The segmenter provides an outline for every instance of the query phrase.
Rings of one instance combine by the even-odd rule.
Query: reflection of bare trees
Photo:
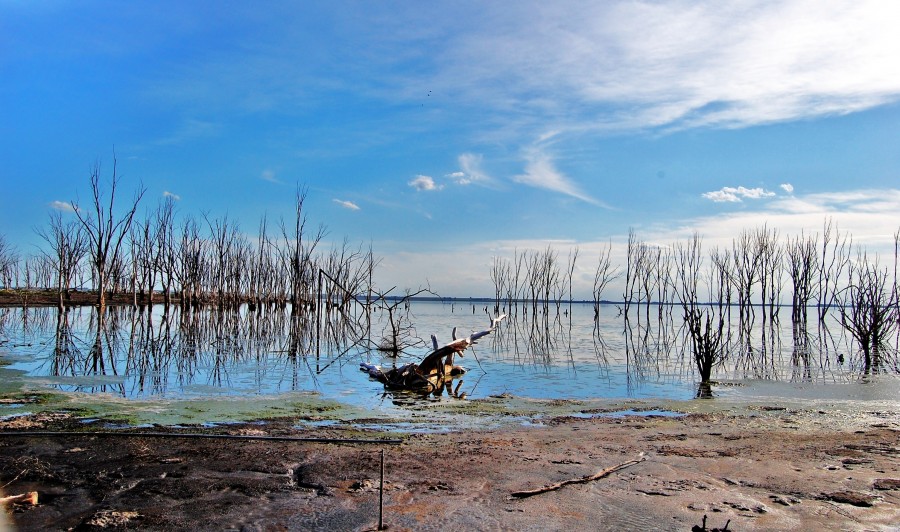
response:
[[[314,381],[316,372],[344,362],[340,353],[360,342],[355,336],[364,331],[365,323],[348,323],[336,313],[326,318],[327,323],[324,327],[322,365],[318,356],[314,360],[317,367],[311,365],[316,336],[315,321],[308,316],[292,314],[288,309],[270,309],[264,312],[234,311],[212,307],[207,309],[158,306],[156,311],[147,306],[107,306],[102,314],[97,307],[12,309],[0,309],[0,325],[15,323],[16,334],[24,338],[49,336],[51,340],[45,375],[60,379],[58,385],[77,391],[100,392],[134,396],[164,396],[175,388],[182,389],[191,385],[234,386],[232,368],[251,366],[256,374],[255,387],[270,387],[272,380],[292,390],[303,389],[303,371],[308,371],[308,378]]]

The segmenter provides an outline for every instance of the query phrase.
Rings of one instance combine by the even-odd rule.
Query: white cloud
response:
[[[265,181],[272,182],[272,183],[283,184],[279,179],[278,180],[274,171],[269,169],[265,169],[261,174],[259,178]]]
[[[164,191],[163,193],[163,197],[170,198],[171,198],[176,201],[180,201],[181,197],[178,195],[174,193],[168,191]]]
[[[56,200],[48,204],[52,209],[65,212],[75,212],[75,207],[71,203],[57,200]]]
[[[513,181],[535,187],[555,191],[596,205],[602,204],[585,193],[567,177],[556,169],[550,157],[539,149],[531,149],[526,154],[526,160],[525,173],[513,177]]]
[[[360,207],[354,203],[350,201],[341,200],[337,199],[333,199],[333,202],[349,210],[354,210],[352,211],[360,210]]]
[[[429,191],[440,190],[444,187],[441,185],[437,185],[432,177],[425,175],[417,175],[416,177],[407,183],[410,187],[414,188],[418,191]]]
[[[851,234],[855,242],[875,252],[893,253],[893,235],[900,227],[896,213],[900,211],[900,189],[867,189],[797,196],[784,196],[762,204],[765,208],[723,213],[719,215],[682,220],[649,236],[641,234],[641,238],[651,238],[665,242],[685,238],[697,230],[709,245],[730,246],[732,240],[744,230],[758,228],[764,223],[770,228],[777,229],[781,235],[792,235],[821,233],[823,223],[827,219],[833,220],[840,230]]]
[[[793,185],[788,183],[785,183],[780,185],[780,189],[781,187],[786,193],[791,194],[793,193],[794,189]]]
[[[758,199],[775,196],[774,192],[764,190],[763,188],[755,188],[749,189],[742,186],[737,187],[724,187],[717,191],[703,193],[701,196],[715,202],[742,202],[741,198],[754,199]]]
[[[464,185],[473,184],[488,185],[493,184],[493,179],[483,171],[481,167],[483,156],[479,154],[463,153],[458,156],[458,162],[461,168],[461,171],[448,174],[457,184]]]

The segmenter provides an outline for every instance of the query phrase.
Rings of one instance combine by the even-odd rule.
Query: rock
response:
[[[123,527],[129,525],[131,521],[141,516],[137,512],[127,511],[102,510],[97,512],[86,521],[83,524],[90,527],[104,528],[113,527]]]
[[[874,489],[879,490],[900,490],[900,479],[876,479],[873,485]]]
[[[824,494],[822,499],[845,504],[861,507],[871,507],[878,498],[873,495],[860,492],[848,491],[840,491]]]

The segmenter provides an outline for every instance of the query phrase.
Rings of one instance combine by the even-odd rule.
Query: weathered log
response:
[[[370,364],[364,362],[360,363],[360,369],[384,384],[387,388],[396,389],[421,390],[429,393],[437,389],[449,379],[465,372],[464,368],[453,364],[455,354],[462,356],[464,351],[478,340],[494,331],[498,323],[506,317],[505,314],[491,320],[489,329],[473,333],[464,338],[456,339],[456,328],[453,329],[453,341],[442,347],[437,347],[437,339],[432,335],[432,341],[435,348],[433,352],[429,354],[418,364],[411,363],[400,367],[385,370],[378,366]]]
[[[536,489],[531,490],[517,491],[510,495],[515,498],[524,498],[557,490],[566,485],[591,482],[608,476],[613,473],[639,463],[645,460],[642,452],[639,459],[633,460],[614,466],[604,469],[594,474],[574,479],[570,479]]]

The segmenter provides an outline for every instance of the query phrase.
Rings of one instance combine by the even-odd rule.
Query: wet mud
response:
[[[111,438],[81,434],[66,437],[24,436],[22,430],[80,431],[101,429],[62,413],[22,416],[2,422],[0,442],[0,485],[6,495],[37,491],[39,504],[12,504],[6,509],[12,530],[375,530],[380,510],[386,530],[688,530],[705,522],[708,529],[729,525],[729,530],[888,530],[900,523],[900,422],[892,412],[849,423],[826,412],[760,411],[755,414],[692,414],[680,417],[648,415],[613,417],[557,416],[527,427],[512,425],[481,430],[417,433],[366,432],[353,427],[303,428],[293,419],[209,427],[189,426],[131,429],[158,432],[341,438],[400,438],[403,444],[389,445],[134,437]],[[604,477],[524,498],[515,498],[511,494],[593,474],[640,457],[641,461]],[[383,493],[381,481],[381,451],[385,456]]]

